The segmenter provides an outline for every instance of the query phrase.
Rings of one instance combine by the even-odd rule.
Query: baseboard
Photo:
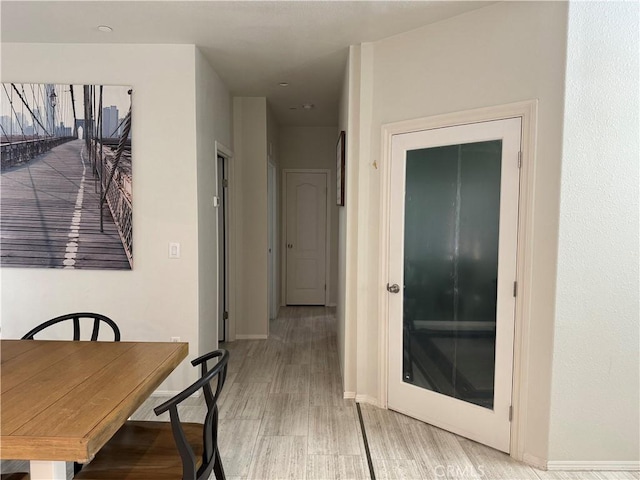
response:
[[[343,395],[344,399],[354,399],[358,403],[362,403],[371,405],[379,407],[378,401],[374,397],[367,395],[360,395],[353,392],[349,392],[345,391]]]
[[[379,407],[379,405],[376,398],[373,397],[368,395],[361,395],[357,394],[355,397],[355,401],[358,403],[362,403],[372,405],[378,407]]]
[[[538,469],[543,470],[547,470],[547,461],[538,457],[525,453],[523,455],[522,461],[527,464]]]
[[[262,335],[252,335],[236,334],[235,339],[238,340],[264,340],[268,338],[268,335],[264,334]]]
[[[640,461],[549,461],[547,464],[547,470],[580,471],[636,471],[640,470]]]

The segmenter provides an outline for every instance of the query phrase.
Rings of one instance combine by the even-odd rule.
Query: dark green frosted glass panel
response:
[[[434,391],[489,408],[493,407],[499,215],[501,157],[502,141],[491,141],[407,151],[406,172],[404,271],[404,351],[403,366],[404,381]]]

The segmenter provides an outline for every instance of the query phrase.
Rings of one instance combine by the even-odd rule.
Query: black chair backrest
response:
[[[60,316],[47,321],[35,327],[22,337],[22,339],[33,340],[35,335],[41,331],[53,325],[64,321],[71,320],[73,321],[73,341],[80,341],[80,318],[86,318],[93,319],[93,328],[91,337],[91,341],[97,341],[101,322],[103,322],[110,326],[114,334],[114,341],[120,341],[121,338],[119,329],[115,322],[109,318],[103,315],[95,313],[81,312],[83,313],[73,313]]]
[[[218,411],[217,402],[226,378],[229,355],[228,351],[221,349],[206,354],[192,361],[192,366],[201,365],[201,375],[200,379],[175,396],[154,409],[157,416],[169,410],[173,434],[176,445],[182,460],[183,468],[183,479],[207,480],[215,464],[220,458],[216,456],[217,446]],[[203,427],[203,445],[202,464],[196,472],[196,460],[193,448],[188,442],[178,414],[178,405],[200,389],[203,390],[207,406],[207,411]],[[209,370],[207,362],[216,358],[218,359],[217,363]],[[211,383],[217,377],[215,392],[211,387]]]

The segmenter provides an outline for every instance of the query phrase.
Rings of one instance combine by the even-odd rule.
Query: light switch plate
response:
[[[170,259],[179,259],[180,257],[180,243],[174,242],[170,242],[169,244],[168,255]]]

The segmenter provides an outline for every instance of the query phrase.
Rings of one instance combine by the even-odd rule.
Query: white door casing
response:
[[[228,331],[226,315],[228,315],[228,272],[229,266],[228,243],[228,175],[226,174],[228,170],[227,159],[219,154],[216,161],[217,193],[217,203],[216,207],[217,221],[217,239],[218,249],[217,253],[218,281],[218,290],[217,294],[218,304],[218,341],[228,341]]]
[[[326,305],[327,213],[327,196],[328,174],[323,172],[284,171],[285,191],[284,208],[285,213],[284,224],[285,235],[284,242],[285,269],[286,275],[285,279],[286,305]]]
[[[226,305],[228,317],[225,322],[223,309],[218,308],[217,316],[218,330],[223,324],[225,341],[235,341],[235,299],[236,291],[235,286],[236,271],[235,264],[236,249],[235,244],[236,239],[235,226],[235,203],[232,198],[235,193],[233,186],[234,180],[234,171],[233,152],[222,143],[215,141],[216,181],[218,198],[223,198],[224,212],[217,208],[217,215],[224,214],[225,226],[226,248],[224,252],[217,248],[218,262],[218,285],[216,291],[216,301],[219,306]],[[227,186],[221,191],[221,179],[219,178],[218,157],[223,157],[224,172]],[[226,269],[222,273],[221,268],[222,261],[226,262]],[[216,222],[218,230],[220,227],[219,217]],[[220,231],[217,237],[220,242]],[[224,254],[224,258],[219,257]]]
[[[273,163],[268,162],[268,234],[268,287],[269,319],[276,319],[278,311],[277,290],[277,274],[276,270],[277,260],[277,213],[276,198],[277,194],[276,179],[276,168]]]
[[[498,266],[495,391],[493,410],[447,396],[404,382],[402,377],[403,345],[403,293],[388,296],[389,311],[387,393],[388,407],[506,452],[510,451],[510,427],[509,412],[511,404],[513,364],[515,304],[513,286],[516,279],[516,265],[518,222],[519,173],[518,161],[520,149],[521,118],[510,119],[455,126],[394,135],[391,142],[389,234],[389,283],[399,284],[401,293],[404,276],[404,207],[406,151],[416,149],[502,139],[502,162],[500,192],[500,228],[498,244],[499,254]]]

